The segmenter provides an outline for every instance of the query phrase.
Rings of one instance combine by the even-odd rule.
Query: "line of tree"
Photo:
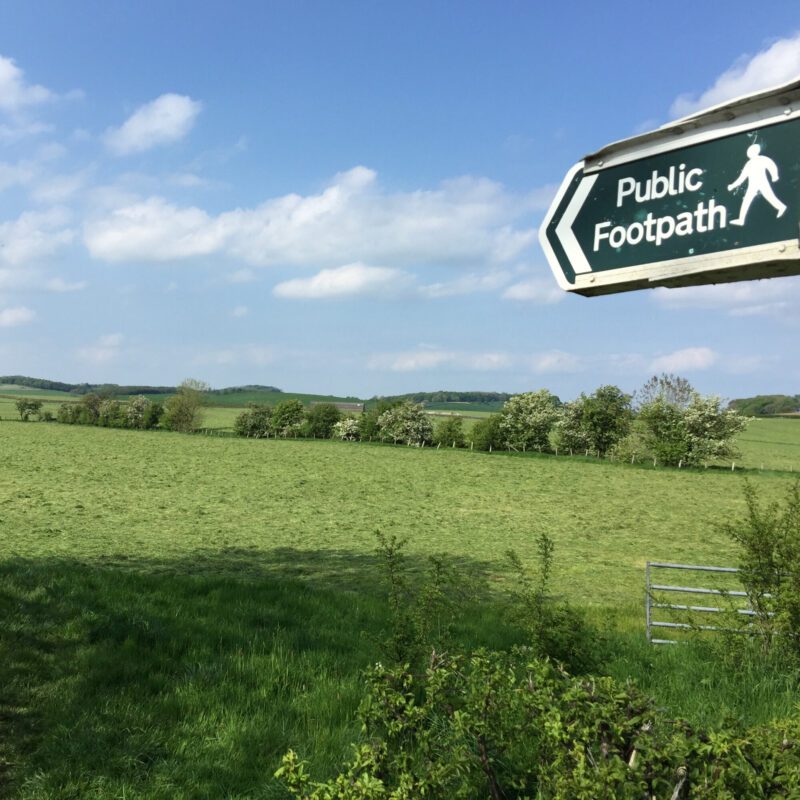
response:
[[[720,397],[700,395],[685,378],[664,374],[651,378],[634,396],[607,384],[566,404],[546,389],[510,396],[500,411],[476,422],[468,437],[461,416],[451,416],[433,422],[422,404],[407,400],[381,400],[359,416],[343,414],[333,403],[318,403],[306,409],[300,399],[287,399],[273,406],[252,404],[235,419],[234,434],[253,438],[280,437],[334,438],[352,441],[382,441],[396,444],[526,452],[585,454],[633,461],[648,458],[667,466],[696,466],[739,457],[733,441],[747,425],[747,418],[734,409],[724,407]],[[204,382],[188,379],[162,404],[140,395],[125,403],[92,392],[77,402],[64,402],[56,415],[59,422],[113,427],[156,428],[192,433],[200,427],[209,388]],[[27,420],[35,413],[42,419],[41,401],[22,398],[16,402],[21,419]]]
[[[188,433],[197,430],[201,423],[207,385],[194,379],[187,379],[181,383],[176,392],[163,403],[155,401],[141,394],[126,402],[110,397],[104,397],[96,393],[85,394],[78,402],[65,402],[60,405],[55,419],[64,424],[95,425],[105,427],[142,429],[153,429],[159,427],[170,430]]]
[[[779,395],[759,395],[748,398],[733,399],[728,406],[747,416],[770,416],[782,414],[793,414],[800,413],[800,394],[794,396],[778,394]]]
[[[0,385],[18,386],[28,388],[69,393],[78,395],[97,394],[104,397],[113,396],[141,394],[170,394],[177,391],[177,387],[171,386],[156,386],[120,385],[112,383],[95,384],[85,383],[75,384],[17,375],[10,376],[0,376]]]

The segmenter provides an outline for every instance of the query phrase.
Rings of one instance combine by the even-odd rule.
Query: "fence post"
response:
[[[646,636],[648,644],[651,643],[651,592],[650,563],[648,560],[646,563]]]

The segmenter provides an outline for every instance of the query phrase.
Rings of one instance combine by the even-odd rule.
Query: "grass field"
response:
[[[285,796],[271,776],[281,755],[290,745],[302,753],[318,776],[331,773],[359,734],[353,715],[361,693],[360,669],[380,657],[387,616],[373,536],[376,529],[407,538],[408,564],[419,572],[429,554],[447,551],[462,565],[483,574],[496,597],[466,611],[458,634],[464,646],[504,646],[521,639],[502,614],[498,595],[509,579],[502,553],[514,547],[528,564],[534,560],[536,532],[546,528],[556,542],[556,588],[610,630],[606,671],[623,679],[632,674],[674,712],[705,722],[732,713],[757,721],[790,711],[797,697],[777,676],[771,684],[647,647],[643,640],[643,570],[645,559],[732,564],[736,554],[715,523],[741,511],[743,476],[724,471],[680,472],[565,458],[498,455],[319,441],[248,440],[4,421],[0,426],[0,704],[0,795],[24,798],[275,798]],[[752,479],[767,499],[781,496],[791,480],[786,474],[754,473]],[[709,683],[687,694],[687,675],[706,674]]]

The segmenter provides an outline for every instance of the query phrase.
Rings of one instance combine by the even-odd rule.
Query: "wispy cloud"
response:
[[[257,277],[254,271],[250,269],[245,268],[234,271],[227,276],[228,282],[235,284],[243,284],[256,281]]]
[[[238,365],[251,366],[265,366],[274,362],[277,356],[275,348],[266,345],[252,344],[246,344],[203,350],[194,356],[193,363],[202,366],[208,365],[215,366],[234,366]]]
[[[44,285],[44,288],[48,291],[59,293],[67,293],[80,291],[86,288],[88,284],[86,281],[79,281],[69,282],[60,277],[56,277],[47,280]]]
[[[553,350],[536,354],[530,357],[530,362],[532,370],[537,373],[571,373],[578,372],[585,368],[585,359],[576,354],[557,350]]]
[[[145,151],[157,146],[176,142],[185,137],[191,130],[203,105],[187,96],[169,93],[162,95],[154,100],[139,107],[119,128],[111,129],[106,133],[105,140],[107,146],[112,153],[122,156]]]
[[[16,219],[0,224],[0,264],[19,266],[50,256],[74,239],[74,231],[68,226],[69,214],[64,208],[55,208],[42,212],[25,211]]]
[[[554,281],[532,278],[514,284],[508,287],[502,295],[504,299],[539,304],[552,304],[561,302],[567,294],[557,286]]]
[[[690,347],[659,356],[650,363],[650,371],[654,373],[677,373],[701,371],[711,368],[718,361],[718,354],[708,347]]]
[[[471,273],[451,280],[420,286],[419,291],[421,296],[429,298],[441,298],[485,292],[493,292],[505,286],[511,278],[511,273],[507,271],[491,271],[485,274]]]
[[[473,371],[479,372],[500,370],[512,366],[512,357],[502,352],[472,352],[444,350],[430,347],[421,347],[415,350],[390,353],[373,354],[367,361],[368,369],[395,372],[414,372],[441,369]]]
[[[249,310],[247,306],[243,305],[238,305],[231,310],[231,315],[235,318],[243,318],[249,315]]]
[[[28,308],[23,306],[3,309],[0,309],[0,327],[7,328],[14,327],[31,322],[36,316],[35,312]]]
[[[673,103],[670,112],[673,117],[682,117],[741,95],[769,88],[800,77],[800,32],[790,37],[780,39],[753,56],[743,55],[727,70],[718,77],[712,86],[699,94],[686,94],[679,96]]]
[[[767,316],[779,319],[794,318],[794,310],[800,307],[800,277],[785,278],[673,289],[659,288],[653,291],[652,298],[666,309],[684,310],[688,309],[725,311],[731,316]]]
[[[56,96],[52,91],[41,85],[28,83],[25,79],[23,70],[18,67],[13,59],[0,56],[0,110],[12,115],[16,115],[25,110],[53,100]]]
[[[77,350],[77,355],[79,359],[94,364],[106,364],[117,359],[120,353],[120,349],[124,339],[122,335],[117,333],[100,336],[93,344],[82,347]]]
[[[278,297],[292,299],[321,299],[366,296],[392,296],[407,290],[413,280],[412,276],[401,270],[391,268],[370,266],[360,263],[355,263],[332,269],[326,269],[309,278],[289,280],[276,285],[273,290],[273,294]]]

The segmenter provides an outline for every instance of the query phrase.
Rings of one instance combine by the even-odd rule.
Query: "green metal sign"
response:
[[[567,176],[540,230],[540,239],[560,286],[569,291],[591,295],[662,285],[673,286],[717,282],[800,273],[797,224],[800,217],[800,119],[789,103],[800,105],[800,86],[794,84],[776,91],[743,98],[655,132],[610,146],[576,165]]]

